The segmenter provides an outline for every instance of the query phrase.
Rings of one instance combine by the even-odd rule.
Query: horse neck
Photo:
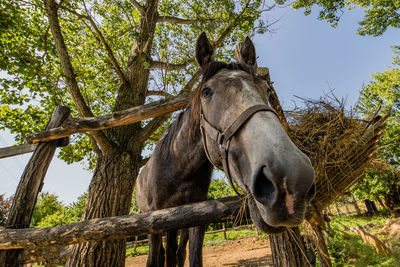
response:
[[[178,159],[183,166],[191,167],[195,169],[199,167],[208,162],[201,139],[201,136],[199,132],[195,133],[194,136],[190,136],[190,111],[185,111],[181,120],[181,126],[174,139],[172,143],[171,150],[170,152],[172,153],[174,158]]]
[[[176,167],[176,170],[181,170],[188,174],[192,173],[205,166],[205,164],[209,165],[201,139],[201,136],[199,132],[194,134],[194,136],[189,136],[190,126],[190,111],[187,110],[179,116],[183,116],[174,121],[178,125],[172,125],[166,134],[167,135],[173,134],[173,138],[167,146],[160,146],[157,152],[161,154],[165,164],[168,164],[171,169]],[[165,136],[162,138],[172,138]],[[186,174],[179,174],[184,176]]]

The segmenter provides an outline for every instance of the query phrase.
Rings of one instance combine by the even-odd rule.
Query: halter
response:
[[[214,166],[218,168],[211,158],[209,152],[207,148],[206,138],[205,134],[206,134],[219,145],[220,154],[222,159],[223,168],[228,178],[230,184],[238,196],[242,197],[243,196],[239,193],[234,184],[230,172],[228,162],[229,149],[231,140],[245,123],[248,120],[256,113],[260,111],[268,111],[273,113],[280,119],[276,111],[266,105],[255,105],[250,107],[241,113],[239,117],[228,127],[222,132],[220,131],[209,123],[204,116],[202,108],[200,108],[201,113],[200,116],[200,128],[203,141],[203,145],[205,150],[206,155],[209,160]]]

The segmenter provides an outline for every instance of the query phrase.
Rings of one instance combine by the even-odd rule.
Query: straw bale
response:
[[[379,131],[375,131],[367,136],[362,137],[376,120],[374,115],[372,121],[361,120],[355,117],[353,110],[345,111],[345,102],[334,97],[325,97],[316,101],[303,99],[305,107],[285,112],[286,118],[289,124],[288,133],[293,141],[310,159],[315,170],[317,193],[313,203],[317,208],[320,211],[328,205],[356,181],[363,176],[365,169],[377,147],[377,139],[380,135]]]

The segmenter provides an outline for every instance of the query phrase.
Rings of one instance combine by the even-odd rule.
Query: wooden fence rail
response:
[[[170,113],[183,108],[187,105],[192,97],[192,93],[187,93],[140,106],[133,107],[129,109],[115,112],[114,113],[102,116],[86,118],[70,118],[59,127],[37,133],[29,134],[27,137],[27,142],[31,144],[41,142],[53,140],[68,136],[75,133],[81,133],[89,131],[99,130],[131,124],[146,119],[159,116]]]
[[[217,230],[211,231],[206,232],[205,235],[210,234],[212,234],[224,232],[224,234],[229,231],[231,231],[243,229],[248,229],[255,228],[255,225],[253,224],[249,224],[251,225],[243,225],[230,228],[225,228]],[[133,247],[133,246],[141,244],[145,244],[149,242],[149,240],[147,239],[142,239],[144,240],[139,240],[128,242],[126,243],[126,247],[129,248]],[[164,236],[163,237],[164,242],[166,238],[165,236]]]
[[[34,152],[37,146],[37,144],[23,144],[23,145],[0,148],[0,159],[3,158],[10,157],[27,153]]]
[[[74,223],[58,227],[46,228],[4,229],[0,230],[0,250],[20,249],[25,248],[44,247],[53,245],[58,246],[62,246],[91,241],[118,239],[132,237],[146,234],[159,233],[170,230],[185,228],[202,225],[231,218],[239,211],[242,203],[238,197],[228,197],[222,199],[206,201],[142,214],[121,216],[95,219]]]

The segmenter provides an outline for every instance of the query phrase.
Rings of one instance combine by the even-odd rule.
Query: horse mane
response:
[[[179,113],[176,119],[170,124],[161,137],[155,149],[155,152],[158,151],[163,159],[167,159],[168,151],[169,151],[176,136],[182,124],[182,118],[185,111]]]
[[[161,154],[162,158],[166,159],[176,136],[182,125],[183,120],[182,119],[184,113],[188,112],[189,116],[189,126],[188,140],[189,144],[194,141],[195,137],[200,135],[199,131],[200,121],[200,108],[201,100],[200,102],[201,93],[204,83],[210,79],[220,71],[224,69],[231,70],[241,70],[252,75],[252,78],[256,76],[255,72],[253,68],[246,64],[233,62],[234,63],[229,63],[221,62],[215,61],[217,62],[211,62],[203,71],[202,80],[199,85],[196,89],[192,101],[186,108],[183,112],[180,112],[174,122],[170,124],[170,125],[160,139],[156,147],[155,152],[157,151]]]

